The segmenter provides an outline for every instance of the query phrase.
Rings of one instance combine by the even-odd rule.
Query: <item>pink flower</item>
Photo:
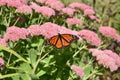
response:
[[[5,39],[1,37],[1,34],[0,37],[0,45],[3,46],[7,46],[8,44],[5,40]]]
[[[44,3],[48,0],[35,0],[35,1],[40,3]]]
[[[78,32],[74,30],[68,29],[66,27],[62,27],[59,29],[59,33],[64,34],[72,34],[77,36],[78,34]]]
[[[72,34],[78,36],[78,32],[76,31],[71,30],[64,27],[62,27],[56,24],[49,22],[48,22],[44,23],[44,24],[40,26],[41,34],[42,35],[46,37],[46,38],[50,38],[55,35],[58,35],[58,33],[63,34]],[[81,39],[81,38],[80,37],[80,39]]]
[[[88,16],[91,20],[95,20],[96,18],[96,16],[92,15],[88,15]]]
[[[49,22],[47,22],[45,23],[40,26],[41,34],[42,35],[47,38],[50,38],[55,35],[58,35],[58,31],[60,28],[60,26],[56,24]]]
[[[116,38],[115,38],[119,43],[120,41],[120,35],[116,34]]]
[[[31,26],[27,28],[28,31],[31,36],[34,36],[42,34],[41,33],[40,26],[38,25],[31,25]]]
[[[112,50],[103,50],[105,54],[106,54],[111,57],[115,60],[117,65],[120,67],[120,56],[116,54],[117,53],[110,51]]]
[[[98,63],[104,65],[106,67],[110,68],[111,71],[114,71],[118,69],[118,65],[117,65],[115,60],[111,57],[104,53],[104,51],[96,49],[89,49],[90,52],[92,52],[92,55],[95,56],[98,61]]]
[[[55,15],[55,11],[53,9],[46,6],[42,6],[42,8],[41,6],[39,10],[40,12],[43,16],[52,17],[50,16]]]
[[[58,0],[48,0],[44,3],[54,9],[59,11],[63,9],[61,8],[64,8],[64,4]]]
[[[88,42],[93,45],[98,46],[101,44],[101,40],[95,32],[88,30],[81,30],[80,32],[79,30],[79,35],[83,37],[81,38],[83,38]]]
[[[76,18],[67,18],[67,21],[66,19],[67,24],[72,25],[73,25],[77,24],[81,26],[82,25],[82,21],[80,19]]]
[[[30,2],[30,7],[36,11],[34,12],[40,12],[40,6],[37,4],[33,2]]]
[[[94,20],[99,23],[101,22],[100,19],[99,20],[96,16],[92,15],[88,15],[88,17],[92,20]]]
[[[111,27],[107,26],[103,26],[99,27],[99,30],[102,34],[103,35],[107,37],[109,37],[115,39],[119,41],[119,38],[117,33],[115,29]]]
[[[94,20],[98,23],[102,22],[101,21],[101,20],[97,18]]]
[[[53,9],[46,6],[43,6],[41,7],[37,4],[33,2],[32,1],[30,7],[34,9],[36,13],[37,12],[40,13],[44,16],[51,17],[53,15],[55,15],[55,11]]]
[[[0,0],[0,6],[2,6],[6,4],[6,1],[4,0]]]
[[[92,9],[85,9],[84,12],[85,15],[94,15],[95,13],[96,12]]]
[[[3,58],[0,57],[0,69],[3,70],[4,66],[5,66]]]
[[[20,2],[27,5],[27,0],[20,0]]]
[[[80,3],[76,2],[74,2],[69,5],[71,8],[77,8],[82,10],[89,9],[94,9],[92,7],[85,4]]]
[[[13,7],[17,8],[18,7],[22,6],[24,4],[19,0],[6,0],[7,5]]]
[[[8,46],[8,44],[6,40],[4,39],[0,39],[0,45],[3,46]]]
[[[65,13],[69,15],[73,15],[75,11],[76,10],[68,7],[65,8],[64,9],[63,7],[62,12]]]
[[[80,66],[72,65],[71,68],[74,72],[75,71],[78,76],[82,78],[84,76],[84,72],[82,68]]]
[[[21,28],[14,26],[10,26],[12,27],[7,28],[6,35],[5,33],[4,38],[6,41],[10,40],[14,42],[19,40],[20,39],[25,39],[28,34],[28,33],[27,29],[23,28]]]
[[[19,7],[15,10],[19,13],[23,13],[26,14],[27,13],[32,14],[32,10],[30,6],[27,5],[23,5]]]

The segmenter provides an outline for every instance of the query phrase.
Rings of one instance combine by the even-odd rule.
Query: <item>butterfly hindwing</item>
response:
[[[63,47],[62,43],[61,38],[58,38],[58,39],[55,46],[57,48],[62,48]]]

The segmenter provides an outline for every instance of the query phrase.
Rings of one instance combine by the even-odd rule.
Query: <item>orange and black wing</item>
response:
[[[55,46],[57,48],[62,48],[62,45],[59,35],[55,35],[57,36],[53,36],[49,41],[50,44]]]
[[[72,41],[78,39],[78,37],[74,35],[68,34],[59,34],[55,36],[53,36],[53,37],[49,39],[49,44],[53,45],[57,48],[60,48],[65,47],[70,45]]]
[[[64,34],[60,35],[62,36],[62,45],[65,46],[69,46],[73,40],[77,40],[79,38],[77,36],[69,34]]]

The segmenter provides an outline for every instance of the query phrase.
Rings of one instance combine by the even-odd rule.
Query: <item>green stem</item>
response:
[[[6,47],[2,46],[0,46],[0,50],[4,50],[10,53],[11,54],[15,55],[17,57],[23,61],[29,63],[29,62],[19,55],[19,54],[12,50]]]
[[[12,54],[10,54],[10,55],[7,62],[6,66],[9,64]]]
[[[85,77],[81,80],[89,80],[87,79],[94,75],[97,71],[95,69],[91,74],[86,77]]]
[[[11,12],[9,15],[8,21],[7,24],[8,22],[7,27],[10,25],[11,19]]]
[[[15,22],[14,22],[13,26],[15,26],[19,20],[19,16]]]
[[[33,13],[31,14],[30,15],[28,24],[32,23],[31,22],[31,18],[32,20]]]
[[[33,69],[32,74],[34,74],[40,61],[46,57],[49,53],[47,53],[42,57],[40,57],[42,53],[44,47],[42,47],[39,57]]]
[[[80,49],[76,52],[75,53],[73,56],[73,58],[83,49],[87,47],[85,46],[81,47],[83,48],[78,48]]]
[[[21,75],[18,73],[11,73],[13,74],[1,75],[0,74],[0,79],[2,79],[14,76]]]

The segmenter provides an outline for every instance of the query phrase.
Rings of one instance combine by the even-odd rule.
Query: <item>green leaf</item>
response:
[[[34,80],[39,80],[39,77],[33,74],[30,74],[31,79]]]
[[[21,67],[24,71],[25,72],[31,74],[32,74],[32,70],[31,66],[27,63],[23,63],[20,65],[20,69]]]
[[[23,61],[28,63],[28,61],[24,59],[24,58],[14,51],[6,47],[2,46],[0,46],[0,50],[4,50],[10,53],[11,54],[15,55],[17,57]]]
[[[14,76],[13,75],[12,80],[20,80],[20,76]]]
[[[90,75],[91,73],[92,70],[93,72],[93,67],[89,65],[90,66],[85,67],[84,71],[85,73],[85,75]]]
[[[21,80],[31,80],[30,76],[28,75],[30,74],[22,74],[19,76],[23,79]]]
[[[32,66],[33,66],[33,68],[36,63],[37,55],[37,51],[33,49],[30,49],[28,52]]]
[[[33,18],[31,22],[31,24],[36,23],[36,21],[39,19],[37,18]]]
[[[51,65],[55,63],[55,61],[51,61],[51,58],[52,60],[54,56],[52,55],[42,60],[41,62],[45,64],[44,67],[49,67],[47,66]]]
[[[45,74],[47,72],[43,70],[41,70],[37,73],[37,77],[38,75],[39,77]]]
[[[40,39],[39,42],[38,46],[38,50],[41,50],[42,46],[43,48],[44,39]]]

